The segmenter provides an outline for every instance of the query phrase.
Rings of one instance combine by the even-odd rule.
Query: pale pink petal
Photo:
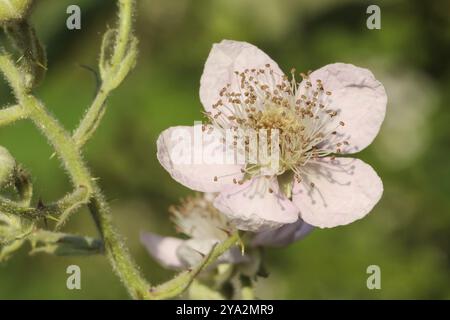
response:
[[[242,184],[224,189],[214,201],[214,206],[229,218],[232,223],[239,229],[257,232],[276,228],[288,223],[292,223],[298,220],[298,209],[284,195],[280,190],[276,178],[262,177],[254,178]]]
[[[338,134],[342,134],[339,139],[349,141],[349,146],[344,145],[340,147],[342,153],[352,153],[360,151],[372,143],[379,131],[385,116],[386,111],[387,97],[385,89],[381,83],[376,79],[370,70],[343,63],[333,63],[325,66],[311,73],[310,78],[311,83],[315,86],[317,79],[321,80],[325,91],[330,91],[331,95],[327,96],[324,104],[326,109],[335,110],[339,113],[328,126],[329,131],[337,127]],[[300,92],[304,92],[305,88],[303,85],[306,82],[304,80]],[[339,126],[340,121],[344,123],[343,127]]]
[[[169,237],[163,237],[156,234],[147,232],[142,232],[140,238],[142,243],[146,248],[150,255],[163,266],[167,268],[174,269],[179,269],[185,266],[178,256],[177,252],[180,247],[185,241],[177,238]]]
[[[293,201],[300,210],[300,215],[303,220],[311,225],[323,228],[328,228],[348,224],[354,221],[362,218],[369,213],[380,199],[383,192],[383,185],[381,180],[371,166],[358,159],[352,158],[340,158],[333,160],[329,158],[325,158],[318,161],[308,163],[303,169],[304,173],[300,183],[295,182],[293,190]]]
[[[244,164],[236,164],[233,158],[228,157],[229,150],[225,146],[217,130],[203,132],[201,124],[192,127],[180,126],[167,129],[159,136],[157,143],[157,157],[162,166],[169,172],[173,179],[187,187],[194,190],[204,192],[217,192],[221,190],[225,187],[233,184],[233,179],[240,179],[244,176],[241,170]]]
[[[302,239],[310,233],[314,228],[314,227],[303,221],[300,218],[297,222],[290,224],[285,225],[279,228],[274,230],[270,230],[262,232],[256,234],[252,240],[251,245],[254,246],[268,246],[279,247],[288,245],[294,242]]]
[[[279,78],[282,77],[283,73],[275,62],[266,54],[255,46],[245,42],[227,40],[223,40],[221,43],[214,44],[206,62],[200,83],[200,99],[206,111],[212,111],[212,106],[221,98],[219,94],[222,89],[229,84],[232,91],[239,92],[239,78],[234,71],[242,72],[246,70],[257,69],[263,69],[268,63],[273,71],[275,76]],[[271,81],[267,81],[267,85],[272,85]]]

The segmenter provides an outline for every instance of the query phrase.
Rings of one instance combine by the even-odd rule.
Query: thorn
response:
[[[46,218],[53,221],[57,222],[61,221],[59,219],[53,216],[49,215],[47,216],[46,217]]]
[[[222,231],[228,235],[226,236],[230,236],[231,234],[232,233],[228,230],[220,227],[217,227],[218,230]]]
[[[203,259],[206,255],[203,253],[197,250],[193,249],[193,250],[199,254],[199,256],[200,254]]]
[[[40,62],[38,61],[34,61],[38,66],[47,71],[49,69],[47,67]]]
[[[41,210],[45,209],[46,206],[44,204],[41,198],[39,198],[36,208],[36,209]]]

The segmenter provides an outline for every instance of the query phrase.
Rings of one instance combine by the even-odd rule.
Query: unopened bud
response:
[[[7,149],[1,146],[0,147],[0,187],[8,182],[12,176],[16,163],[14,159]]]
[[[47,69],[47,62],[45,50],[36,34],[34,28],[26,20],[14,23],[10,23],[5,26],[5,31],[9,38],[9,39],[18,52],[21,61],[18,64],[25,75],[25,85],[28,89],[32,89],[40,84],[44,77]]]
[[[0,23],[5,23],[13,21],[23,20],[27,18],[29,12],[31,7],[34,0],[0,0]]]

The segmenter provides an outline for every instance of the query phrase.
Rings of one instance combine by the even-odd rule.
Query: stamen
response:
[[[279,143],[280,167],[278,175],[290,169],[294,172],[296,180],[300,180],[304,173],[301,168],[312,160],[340,153],[342,145],[349,145],[348,141],[337,141],[337,129],[346,125],[342,120],[336,127],[334,118],[338,116],[338,111],[330,108],[329,96],[333,93],[325,90],[322,79],[310,80],[311,70],[306,74],[300,72],[303,82],[299,84],[295,79],[296,70],[291,68],[291,78],[278,74],[271,68],[270,64],[266,64],[264,69],[248,69],[234,72],[238,84],[237,91],[232,91],[230,83],[219,92],[220,99],[213,105],[214,113],[209,112],[205,114],[213,126],[222,131],[229,129],[244,132],[249,129],[257,131],[257,140],[261,139],[258,130],[265,129],[269,132],[275,128],[279,133]],[[249,177],[260,175],[266,163],[248,164],[240,171]],[[250,150],[248,140],[245,140],[242,149],[246,151]],[[233,136],[235,140],[229,143],[237,147],[237,136]],[[233,183],[243,184],[242,180],[233,179]],[[217,181],[220,177],[215,177],[213,181]]]

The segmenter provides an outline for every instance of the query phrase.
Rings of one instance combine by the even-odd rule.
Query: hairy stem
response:
[[[91,175],[84,162],[79,151],[70,135],[36,98],[31,95],[27,95],[23,96],[19,96],[18,98],[21,104],[29,112],[29,117],[47,138],[50,143],[61,160],[70,177],[75,188],[82,188],[86,189],[85,196],[80,202],[83,203],[87,203],[93,191]]]
[[[37,219],[41,217],[42,217],[39,212],[39,211],[33,208],[31,208],[27,206],[22,206],[22,205],[11,200],[0,196],[0,211],[8,212],[9,213],[26,218],[31,219]]]
[[[214,262],[224,253],[239,242],[240,238],[238,232],[235,232],[228,237],[225,241],[216,245],[212,250],[203,260],[199,265],[192,269],[181,273],[173,279],[159,286],[152,288],[150,292],[150,299],[167,299],[176,297],[185,291],[200,272],[211,265]]]
[[[115,272],[117,273],[127,289],[130,295],[135,299],[148,299],[150,286],[142,276],[140,272],[134,263],[133,260],[124,244],[123,240],[120,235],[116,232],[112,222],[108,206],[102,195],[97,191],[89,204],[90,210],[101,233],[106,251],[107,256]]]
[[[2,109],[0,109],[0,126],[5,126],[13,123],[19,120],[24,119],[25,119],[27,115],[25,110],[20,106],[18,105],[14,105],[16,106],[12,106]]]
[[[64,164],[76,188],[82,187],[86,189],[85,196],[80,202],[87,202],[92,195],[92,199],[89,206],[96,221],[99,230],[104,240],[106,252],[116,272],[122,280],[133,298],[139,298],[144,297],[146,291],[149,286],[141,276],[128,253],[123,243],[114,232],[108,208],[98,187],[92,178],[79,153],[77,146],[74,141],[70,136],[48,112],[34,99],[29,96],[22,103],[25,107],[30,109],[30,117],[47,137]]]
[[[200,272],[212,264],[215,260],[239,241],[239,234],[235,233],[222,243],[216,245],[200,264],[192,269],[181,273],[172,280],[151,289],[149,284],[142,276],[129,253],[122,238],[115,230],[107,203],[99,187],[91,175],[82,158],[80,147],[86,143],[98,126],[105,111],[105,102],[111,91],[118,86],[134,66],[137,54],[137,41],[132,32],[134,0],[119,0],[119,22],[114,38],[115,42],[109,60],[104,56],[112,34],[109,30],[104,39],[101,61],[102,84],[94,101],[73,136],[68,133],[35,96],[31,94],[31,87],[27,81],[30,75],[17,67],[9,55],[0,51],[0,69],[13,90],[19,105],[0,110],[0,126],[25,117],[30,119],[48,140],[63,164],[73,184],[75,191],[51,206],[39,205],[36,209],[0,197],[0,210],[32,218],[37,218],[54,213],[61,214],[61,223],[82,204],[87,204],[98,229],[101,235],[105,252],[113,268],[133,298],[142,299],[158,299],[174,297],[184,292]],[[80,252],[80,250],[95,251],[99,249],[99,243],[91,239],[44,231],[34,236],[44,245],[40,251],[55,253]],[[56,244],[57,241],[65,241],[66,246],[62,247]]]
[[[95,131],[99,124],[103,116],[105,111],[106,101],[110,93],[110,90],[105,88],[105,84],[103,82],[93,102],[88,111],[75,131],[73,135],[73,138],[79,148],[81,148],[91,137]]]
[[[127,251],[124,244],[115,232],[112,223],[107,205],[103,198],[100,189],[92,178],[89,171],[85,165],[77,146],[75,142],[69,134],[35,97],[27,93],[23,86],[20,74],[9,57],[5,55],[0,55],[0,68],[11,85],[18,101],[28,113],[29,117],[47,138],[64,165],[70,177],[75,188],[84,188],[86,196],[81,203],[86,202],[92,199],[89,205],[98,228],[103,238],[105,245],[106,252],[116,272],[121,279],[133,298],[145,298],[149,287],[150,287],[141,275]],[[12,205],[12,202],[8,201],[4,205]]]
[[[111,93],[125,78],[134,66],[137,58],[137,41],[132,32],[132,22],[133,16],[134,0],[119,0],[119,20],[117,30],[108,30],[104,37],[101,49],[100,62],[101,85],[92,104],[81,121],[78,127],[73,134],[73,138],[78,146],[81,147],[89,140],[97,128],[105,112],[107,98]],[[112,50],[111,57],[106,57],[106,52],[110,49]],[[114,44],[109,43],[114,41]]]
[[[129,43],[131,39],[132,31],[132,21],[133,17],[134,1],[126,0],[119,0],[119,23],[117,35],[116,40],[115,49],[111,61],[111,65],[115,66],[119,66],[123,59],[126,53]]]

